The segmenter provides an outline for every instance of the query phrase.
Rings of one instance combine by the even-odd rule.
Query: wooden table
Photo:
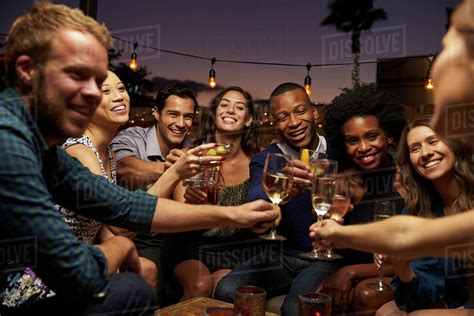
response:
[[[175,316],[179,315],[186,316],[203,315],[205,310],[209,307],[228,307],[233,308],[233,304],[209,298],[202,297],[198,297],[192,299],[175,304],[155,311],[155,316]],[[267,312],[266,315],[268,316],[277,315],[272,313]]]

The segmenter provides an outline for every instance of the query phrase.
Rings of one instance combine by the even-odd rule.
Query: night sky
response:
[[[146,0],[135,1],[125,0],[99,0],[97,20],[103,21],[114,35],[151,46],[210,58],[298,64],[346,63],[352,61],[345,48],[348,37],[331,26],[320,27],[320,23],[329,12],[326,0],[301,0],[297,1],[283,0],[196,1]],[[447,20],[445,7],[455,7],[459,0],[375,0],[375,7],[384,9],[387,14],[387,20],[376,23],[371,34],[364,36],[362,60],[375,60],[379,58],[422,55],[439,52]],[[268,97],[273,89],[282,82],[293,81],[302,84],[306,73],[306,67],[285,67],[231,64],[216,62],[217,83],[223,86],[238,85],[249,91],[256,99]],[[150,77],[159,76],[167,79],[188,80],[206,83],[211,65],[209,61],[171,55],[148,49],[138,48],[139,65],[145,65],[151,73]],[[350,85],[351,66],[312,68],[311,75],[313,84],[311,97],[313,102],[328,102],[339,93],[339,89]],[[33,1],[3,1],[0,5],[0,33],[6,33],[15,18],[31,8]],[[361,79],[365,82],[375,82],[375,64],[361,65]],[[198,97],[201,104],[205,104],[216,92],[200,92]],[[125,43],[120,43],[125,59],[129,58],[132,47]],[[54,1],[77,7],[80,0]]]

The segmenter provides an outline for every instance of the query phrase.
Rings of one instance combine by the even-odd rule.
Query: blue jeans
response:
[[[88,302],[74,302],[73,298],[67,297],[67,293],[64,295],[57,294],[56,296],[36,302],[28,306],[17,308],[7,308],[4,306],[0,306],[0,315],[4,316],[31,315],[96,315],[153,315],[156,304],[156,295],[152,289],[138,274],[129,272],[122,272],[111,277],[108,290],[104,298],[91,300]]]
[[[245,285],[252,285],[261,287],[265,289],[267,293],[267,298],[270,298],[285,294],[287,295],[281,308],[282,315],[298,315],[298,295],[305,292],[314,291],[325,278],[336,271],[340,266],[339,262],[307,260],[279,253],[278,256],[264,260],[260,257],[255,257],[235,268],[219,282],[216,288],[214,298],[229,302],[233,302],[234,293],[236,288]]]

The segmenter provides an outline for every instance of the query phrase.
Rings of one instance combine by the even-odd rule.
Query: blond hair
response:
[[[17,74],[15,68],[15,63],[17,58],[22,55],[27,55],[32,58],[35,65],[41,67],[47,60],[52,49],[57,32],[67,29],[76,30],[93,35],[106,50],[111,47],[112,39],[106,27],[100,24],[94,19],[83,14],[82,10],[76,9],[72,9],[64,5],[60,5],[44,2],[39,2],[35,4],[30,12],[18,18],[13,24],[6,39],[6,80],[9,85],[14,86],[17,79]]]
[[[453,13],[451,17],[451,21],[452,25],[464,38],[468,49],[470,54],[474,54],[474,0],[464,0],[456,9]]]

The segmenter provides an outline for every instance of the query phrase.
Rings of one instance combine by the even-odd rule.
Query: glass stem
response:
[[[383,270],[382,272],[383,262],[380,266],[379,270],[378,268],[379,279],[379,283],[382,284],[383,282]]]
[[[277,235],[276,234],[276,223],[274,220],[272,223],[270,234],[273,236]],[[272,203],[277,206],[280,204],[276,203]]]
[[[314,248],[313,246],[313,253],[318,254],[319,254],[319,247],[315,246]],[[317,222],[319,222],[323,220],[323,216],[319,215],[317,215]],[[321,239],[317,234],[316,241],[322,240]]]

